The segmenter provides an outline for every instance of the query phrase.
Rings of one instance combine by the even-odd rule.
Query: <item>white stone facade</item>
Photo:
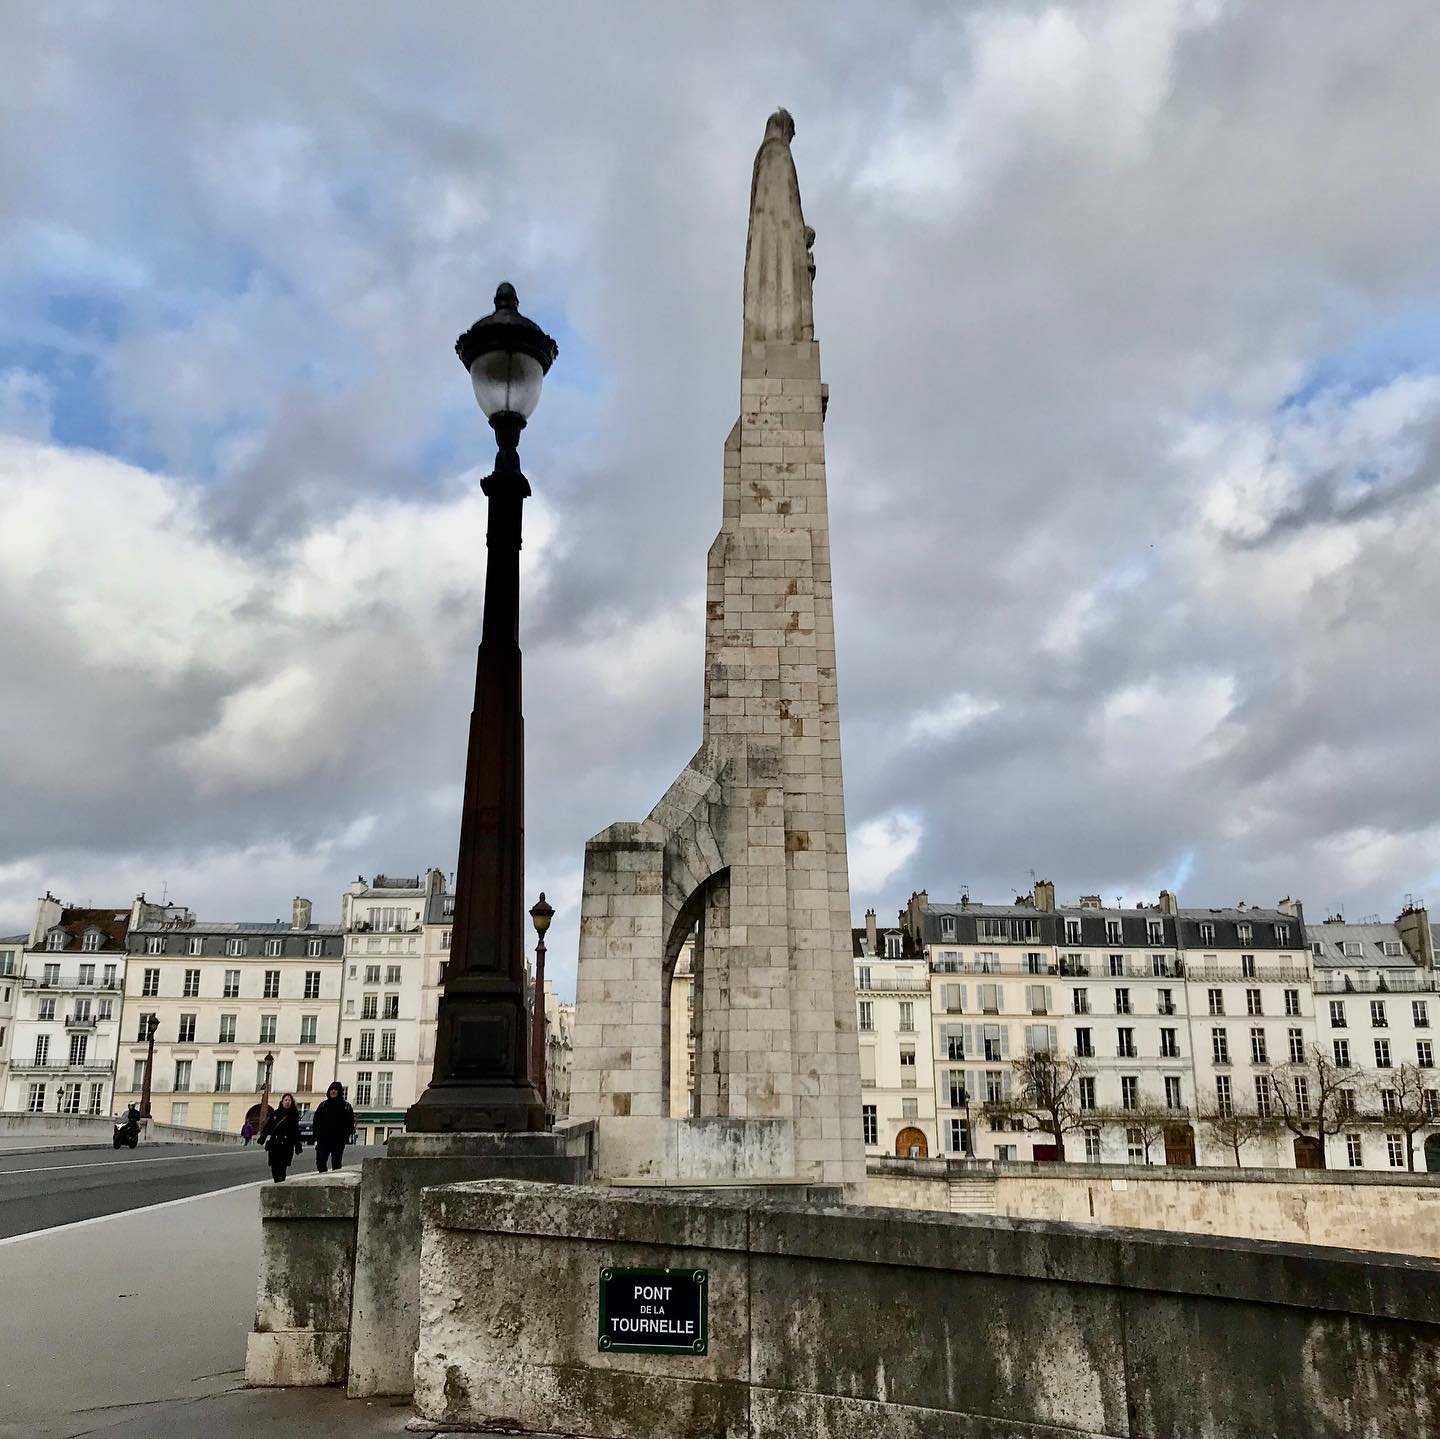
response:
[[[313,924],[309,900],[295,899],[290,920],[269,923],[204,921],[179,905],[146,905],[126,938],[129,950],[115,1081],[117,1111],[141,1100],[149,1016],[157,1018],[150,1112],[157,1122],[238,1133],[248,1118],[258,1119],[268,1077],[271,1106],[288,1090],[303,1111],[318,1105],[333,1078],[341,982],[341,942],[339,926]]]
[[[6,1110],[74,1114],[110,1114],[114,1096],[114,1072],[126,962],[126,934],[141,902],[127,908],[70,908],[48,894],[37,902],[36,916],[20,958],[20,978],[0,980],[0,988],[10,985],[14,1017],[7,1027],[9,1060],[0,1107]]]
[[[1409,909],[1394,923],[1347,924],[1337,919],[1306,927],[1313,971],[1317,1039],[1321,1052],[1355,1077],[1357,1122],[1347,1124],[1330,1140],[1329,1166],[1392,1169],[1440,1170],[1440,1071],[1436,1067],[1440,1005],[1435,964],[1434,933],[1423,910]],[[1408,1138],[1391,1115],[1407,1091],[1418,1092],[1433,1122]]]
[[[24,949],[30,939],[27,933],[0,938],[0,1106],[3,1106],[8,1088],[8,1078],[15,1019],[19,1006]]]
[[[879,929],[873,911],[866,913],[866,926],[853,932],[855,992],[861,1083],[861,1130],[867,1156],[929,1157],[941,1154],[935,1100],[931,985],[925,955],[912,947],[903,929]]]
[[[342,897],[342,924],[345,949],[337,1072],[356,1114],[357,1130],[363,1141],[378,1141],[404,1130],[405,1112],[428,1086],[433,1070],[439,987],[447,962],[453,919],[453,894],[447,893],[442,872],[433,868],[422,875],[399,879],[380,875],[353,883]]]

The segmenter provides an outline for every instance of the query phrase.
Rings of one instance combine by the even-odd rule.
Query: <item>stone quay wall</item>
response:
[[[626,1439],[772,1439],[799,1434],[823,1439],[1256,1439],[1436,1439],[1440,1434],[1440,1263],[1321,1248],[1044,1222],[655,1194],[493,1181],[453,1184],[426,1191],[415,1403],[426,1423]],[[600,1273],[618,1266],[706,1272],[709,1341],[704,1353],[607,1353],[598,1344]]]
[[[872,1159],[867,1166],[866,1200],[871,1206],[952,1212],[983,1205],[983,1212],[1012,1218],[1054,1220],[1336,1247],[1440,1258],[1440,1175],[1332,1170],[1218,1169],[1075,1164],[996,1163],[937,1160]]]

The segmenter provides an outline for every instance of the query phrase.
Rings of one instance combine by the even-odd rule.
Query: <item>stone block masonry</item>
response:
[[[346,1374],[355,1253],[359,1174],[343,1171],[265,1187],[259,1191],[262,1221],[262,1257],[255,1326],[247,1342],[246,1383],[254,1387],[310,1387],[344,1383]]]
[[[798,1434],[823,1439],[1077,1439],[1440,1439],[1440,1264],[1330,1249],[1043,1223],[688,1195],[681,1198],[497,1181],[446,1186],[425,1193],[416,1410],[427,1423],[628,1439],[790,1439]],[[709,1291],[706,1353],[605,1353],[597,1342],[600,1270],[617,1266],[705,1271]]]
[[[696,1101],[700,1118],[788,1123],[793,1135],[791,1178],[859,1187],[864,1177],[842,777],[823,431],[826,398],[813,326],[811,231],[804,223],[790,142],[794,126],[783,110],[772,117],[755,161],[745,268],[740,414],[724,448],[721,528],[708,556],[703,744],[686,769],[645,821],[613,825],[586,846],[571,1097],[572,1115],[601,1121],[602,1149],[620,1121],[667,1118],[669,982],[681,945],[695,931]]]

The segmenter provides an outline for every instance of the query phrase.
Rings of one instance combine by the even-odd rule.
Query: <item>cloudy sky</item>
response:
[[[481,495],[492,448],[451,345],[507,277],[562,348],[522,451],[536,491],[527,511],[525,616],[529,885],[559,904],[552,963],[569,990],[583,841],[613,820],[643,817],[699,741],[703,557],[719,521],[721,444],[737,410],[740,287],[750,163],[771,109],[789,106],[807,218],[817,231],[816,327],[832,397],[827,428],[853,903],[892,913],[913,888],[1002,900],[1047,875],[1063,895],[1150,896],[1167,884],[1195,905],[1303,897],[1310,914],[1392,912],[1406,892],[1440,901],[1440,545],[1440,104],[1440,11],[1429,0],[965,5],[168,5],[7,6],[0,92],[0,932],[27,927],[38,892],[103,903],[167,892],[210,918],[275,918],[302,892],[330,919],[354,875],[452,867],[484,561]]]

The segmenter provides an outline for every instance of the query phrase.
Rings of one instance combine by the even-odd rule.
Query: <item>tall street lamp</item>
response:
[[[531,1072],[542,1101],[547,1101],[546,1048],[546,1012],[544,986],[545,936],[555,911],[547,902],[543,890],[537,903],[528,911],[537,936],[533,1002],[532,1007],[532,1045]]]
[[[553,340],[519,312],[515,288],[506,282],[497,288],[494,311],[456,341],[456,352],[471,378],[476,398],[496,435],[497,451],[493,472],[481,483],[488,500],[487,559],[482,627],[468,746],[449,966],[439,999],[435,1063],[430,1085],[406,1114],[406,1130],[424,1132],[544,1130],[546,1107],[529,1074],[530,1056],[525,1022],[523,864],[523,729],[519,624],[519,562],[522,503],[532,493],[518,461],[519,436],[539,400],[542,383],[559,350]]]
[[[263,1057],[262,1061],[265,1067],[264,1081],[260,1105],[260,1123],[263,1124],[270,1111],[269,1099],[272,1085],[274,1057],[272,1052],[267,1052]]]
[[[147,1017],[146,1027],[147,1051],[139,1109],[141,1116],[147,1119],[151,1117],[151,1104],[154,1057],[155,1036],[159,1026],[159,1021],[156,1015],[152,1014]]]

